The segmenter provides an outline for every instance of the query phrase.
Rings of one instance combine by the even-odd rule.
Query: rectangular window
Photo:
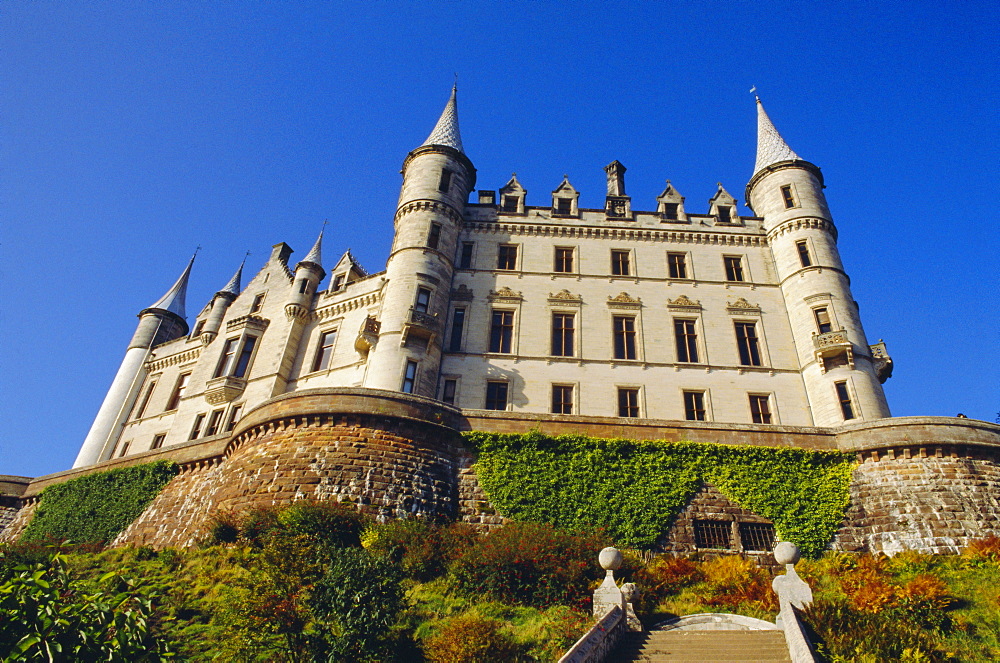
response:
[[[695,327],[696,320],[676,320],[674,321],[677,356],[677,362],[686,362],[697,363],[699,359],[697,344],[697,335]]]
[[[768,523],[752,523],[740,522],[738,526],[742,550],[746,551],[761,552],[768,552],[772,551],[775,545],[775,531],[773,525]]]
[[[744,281],[744,275],[741,256],[724,256],[724,262],[727,281],[736,282],[740,282]]]
[[[515,270],[517,265],[517,245],[499,245],[498,250],[498,254],[497,269],[502,270]]]
[[[719,223],[732,223],[732,208],[729,206],[717,206],[717,215]]]
[[[334,277],[331,287],[331,291],[336,292],[340,291],[344,287],[345,275],[339,274]]]
[[[832,331],[832,324],[830,318],[828,309],[824,307],[814,309],[814,314],[817,326],[818,332],[822,334]]]
[[[507,410],[508,392],[509,384],[504,381],[489,381],[487,384],[487,391],[486,396],[485,409],[490,410]]]
[[[464,269],[470,269],[472,266],[474,243],[470,242],[463,242],[459,262],[459,268]]]
[[[629,251],[625,250],[611,250],[611,269],[612,275],[630,275],[630,258]]]
[[[451,352],[460,352],[462,347],[462,343],[464,327],[464,321],[466,310],[465,308],[457,308],[453,311],[449,350]]]
[[[678,279],[688,279],[685,253],[668,253],[668,268],[669,278]]]
[[[492,314],[489,351],[497,353],[511,353],[512,344],[514,311],[508,311],[494,310]]]
[[[426,288],[421,287],[418,288],[414,306],[414,310],[418,312],[425,313],[428,311],[430,301],[431,291]]]
[[[207,414],[202,413],[197,415],[188,440],[193,440],[199,438],[201,435],[201,431]]]
[[[812,261],[808,246],[807,241],[803,240],[796,242],[796,245],[800,261],[802,267],[808,267],[812,265]]]
[[[452,175],[452,171],[446,169],[442,171],[439,183],[439,191],[446,193],[450,190]]]
[[[836,392],[844,419],[847,420],[854,419],[855,417],[854,409],[846,381],[835,382]]]
[[[418,365],[416,361],[408,360],[406,363],[402,385],[401,391],[404,393],[414,393]]]
[[[781,187],[781,193],[786,210],[792,208],[796,205],[792,190],[791,185],[786,185]]]
[[[442,392],[442,401],[447,404],[454,405],[455,403],[457,387],[457,379],[446,379],[444,382]]]
[[[752,420],[753,423],[764,424],[772,424],[772,417],[769,405],[769,395],[761,395],[751,394],[749,397]]]
[[[504,195],[502,198],[503,203],[502,207],[502,211],[506,213],[517,213],[519,205],[518,196],[512,196]]]
[[[177,409],[180,401],[183,396],[190,379],[192,373],[184,373],[179,376],[173,391],[165,409],[165,411],[169,411]]]
[[[554,271],[560,273],[571,273],[574,269],[574,249],[571,247],[556,247],[554,258]]]
[[[255,296],[250,309],[250,313],[253,314],[258,312],[261,310],[265,296],[265,293],[260,293]]]
[[[557,414],[573,414],[573,391],[574,389],[572,385],[552,385],[552,407],[551,412]]]
[[[307,279],[304,278],[299,280],[298,292],[301,294],[306,294],[308,287],[309,283]]]
[[[618,413],[620,417],[636,418],[639,417],[639,388],[618,388]]]
[[[684,391],[683,395],[685,411],[685,419],[692,421],[706,421],[706,416],[704,392],[700,391]]]
[[[237,360],[232,376],[238,378],[243,378],[246,374],[248,370],[257,339],[255,336],[246,336],[243,341],[242,347]]]
[[[201,334],[207,320],[199,320],[196,324],[194,330],[191,335],[192,338],[196,338]]]
[[[632,360],[636,359],[636,343],[635,318],[631,316],[615,316],[613,320],[614,338],[614,359],[621,359]]]
[[[227,432],[233,431],[235,427],[239,420],[243,406],[241,405],[237,405],[232,408],[225,430]]]
[[[134,419],[141,419],[145,411],[157,382],[156,380],[151,380],[144,393],[135,412]]]
[[[562,356],[569,357],[574,356],[574,348],[575,314],[555,313],[552,318],[552,327],[551,352],[553,356]]]
[[[572,199],[568,198],[556,198],[556,214],[561,215],[571,215],[572,211]]]
[[[320,338],[313,366],[313,371],[325,370],[329,368],[333,352],[334,345],[336,338],[336,329],[322,333]]]
[[[161,433],[154,436],[150,449],[161,449],[165,440],[166,434]],[[122,455],[124,456],[127,450],[128,446],[128,442],[123,449]]]
[[[213,377],[219,377],[230,374],[236,356],[236,352],[239,341],[239,338],[226,339],[220,359]]]
[[[118,457],[124,457],[127,453],[129,449],[131,441],[126,441],[122,446]],[[158,438],[166,437],[163,435],[154,436],[153,444],[156,444]],[[162,446],[162,439],[160,443]],[[154,449],[155,447],[150,446]]]
[[[759,346],[759,341],[756,332],[756,323],[748,322],[736,322],[735,327],[740,363],[745,366],[762,366]]]
[[[437,249],[440,241],[441,231],[441,225],[436,223],[432,223],[429,232],[427,242],[427,246],[432,249]]]
[[[663,219],[668,220],[678,220],[679,203],[664,203],[663,212]]]
[[[219,433],[223,415],[225,410],[220,409],[212,412],[209,418],[205,433],[206,436],[213,436]]]
[[[694,524],[695,544],[697,548],[718,549],[731,549],[731,523],[727,521],[709,520],[694,520]]]

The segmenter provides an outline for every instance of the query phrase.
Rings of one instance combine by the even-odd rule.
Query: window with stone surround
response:
[[[796,246],[800,261],[801,267],[808,267],[812,265],[812,261],[807,240],[802,240],[797,242],[796,241]]]
[[[489,352],[508,354],[512,352],[512,345],[514,321],[514,311],[508,310],[492,310],[490,337]]]
[[[740,540],[740,547],[743,551],[752,552],[768,552],[772,551],[776,542],[775,530],[773,524],[765,523],[738,522],[738,532]]]
[[[423,287],[418,287],[413,309],[418,312],[425,313],[428,311],[431,295],[431,290]]]
[[[441,175],[438,189],[440,192],[447,193],[451,186],[452,176],[453,174],[451,170],[443,169]]]
[[[846,381],[840,381],[834,383],[837,396],[844,420],[850,420],[856,418],[854,407],[849,389]]]
[[[574,387],[571,385],[560,385],[554,384],[552,387],[552,405],[551,412],[557,414],[573,414],[573,397]]]
[[[558,273],[572,273],[574,270],[574,259],[575,249],[572,247],[555,247],[554,254],[554,271]]]
[[[498,251],[497,270],[517,270],[517,259],[518,249],[517,245],[502,244],[498,246]]]
[[[742,282],[745,280],[742,260],[742,256],[724,256],[724,264],[726,276],[726,280],[732,282]]]
[[[166,437],[166,433],[161,433],[154,436],[150,449],[160,449],[163,445]],[[123,457],[128,450],[129,443],[126,443],[125,447],[122,452]]]
[[[437,223],[432,223],[428,235],[427,246],[432,249],[437,249],[440,242],[441,232],[441,225]]]
[[[765,394],[749,394],[749,400],[752,422],[759,424],[772,424],[772,417],[769,400],[771,395]]]
[[[674,319],[674,326],[677,356],[677,362],[697,363],[699,359],[697,343],[696,321],[689,319]]]
[[[685,414],[685,419],[691,421],[706,421],[705,391],[684,391],[683,395]]]
[[[450,405],[454,405],[456,400],[457,386],[458,380],[454,378],[445,379],[443,383],[441,401]]]
[[[225,430],[227,432],[233,431],[240,418],[241,413],[243,408],[243,404],[238,404],[232,407]]]
[[[640,416],[639,388],[635,387],[619,387],[617,391],[618,397],[618,417],[637,418]]]
[[[668,254],[668,272],[669,278],[676,279],[687,279],[688,275],[686,253],[676,253],[672,252]]]
[[[519,200],[518,196],[508,195],[502,195],[502,212],[507,213],[517,213],[519,206]]]
[[[490,410],[507,410],[508,398],[509,383],[505,381],[488,381],[486,393],[485,409]]]
[[[182,398],[190,380],[191,372],[180,374],[179,376],[167,404],[165,411],[176,410]]]
[[[575,353],[575,314],[571,313],[553,313],[552,320],[551,353],[554,356],[572,357]]]
[[[472,242],[463,242],[462,244],[459,262],[459,269],[470,269],[472,266],[474,243]]]
[[[626,250],[611,250],[611,274],[617,276],[628,276],[632,273],[631,268],[630,251]]]
[[[201,413],[196,416],[191,432],[189,436],[189,440],[194,440],[201,437],[201,430],[207,415],[205,413]]]
[[[693,521],[695,540],[696,548],[728,550],[732,548],[732,525],[729,521],[697,519]]]
[[[448,350],[451,352],[460,352],[462,348],[462,344],[466,311],[465,307],[454,308],[452,315],[452,322]]]
[[[411,360],[407,360],[405,367],[401,390],[404,393],[414,393],[418,367],[418,362]]]
[[[147,406],[158,381],[154,379],[149,381],[149,383],[145,390],[141,399],[138,403],[133,419],[137,420],[142,418]]]
[[[741,365],[748,366],[762,366],[762,361],[756,327],[756,323],[752,322],[734,322],[739,356]]]
[[[265,297],[265,293],[260,293],[255,296],[251,305],[249,313],[251,314],[258,313],[262,308],[263,302]]]
[[[792,185],[785,185],[780,187],[780,189],[785,208],[790,209],[796,207],[796,203],[792,188]]]
[[[828,308],[826,307],[820,307],[813,309],[813,310],[818,332],[818,333],[823,334],[832,331],[832,324]]]
[[[636,318],[633,316],[613,316],[613,323],[614,345],[614,359],[635,360],[637,357],[636,334]]]
[[[219,433],[224,412],[224,409],[219,409],[212,412],[209,418],[205,432],[205,436],[213,436]]]
[[[313,371],[327,370],[330,365],[337,333],[337,330],[329,330],[321,334],[313,364]]]
[[[239,378],[243,378],[248,371],[257,343],[257,337],[252,335],[245,336],[228,339],[223,347],[223,351],[215,372],[213,378],[228,376]]]
[[[122,444],[118,456],[123,457],[127,454],[130,447],[131,441],[127,441]],[[164,437],[166,435],[158,435],[153,438],[153,444],[156,444],[157,438]]]
[[[678,218],[679,203],[669,203],[663,203],[662,216],[663,220],[677,220]]]

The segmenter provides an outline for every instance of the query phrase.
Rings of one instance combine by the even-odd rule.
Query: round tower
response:
[[[388,259],[381,308],[379,341],[371,353],[365,383],[367,387],[408,392],[430,397],[435,397],[444,327],[450,295],[453,265],[465,204],[475,185],[476,169],[463,151],[457,116],[455,88],[432,133],[422,145],[409,153],[402,166],[403,183],[394,222],[395,232],[392,250]]]
[[[152,347],[188,334],[188,327],[185,317],[185,303],[188,280],[194,259],[193,255],[185,270],[168,292],[155,303],[138,314],[139,322],[119,369],[73,464],[74,468],[90,465],[106,460],[117,437],[118,432],[146,376],[144,365]]]
[[[837,426],[853,420],[871,420],[890,416],[880,380],[837,247],[837,233],[823,193],[823,177],[818,167],[800,158],[779,135],[758,99],[758,143],[755,173],[746,188],[747,205],[762,218],[785,302],[803,379],[815,426]]]

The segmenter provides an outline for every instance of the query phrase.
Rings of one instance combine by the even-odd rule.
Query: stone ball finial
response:
[[[621,552],[617,549],[613,547],[607,547],[599,552],[599,562],[603,569],[612,571],[620,568],[623,562],[623,557]]]
[[[777,563],[782,564],[794,564],[798,562],[800,558],[800,553],[799,549],[794,543],[785,541],[777,544],[774,550],[774,557]]]

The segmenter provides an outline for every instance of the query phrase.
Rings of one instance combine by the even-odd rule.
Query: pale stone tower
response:
[[[380,315],[381,328],[378,343],[372,351],[364,386],[434,397],[441,357],[443,328],[447,315],[457,242],[468,197],[475,185],[476,169],[464,153],[458,123],[455,88],[434,129],[422,145],[409,153],[402,166],[403,182],[395,219],[395,237],[387,263]]]
[[[134,402],[136,394],[146,376],[144,365],[151,349],[158,344],[179,338],[187,334],[188,326],[185,317],[185,300],[189,277],[195,257],[194,255],[174,285],[155,303],[138,314],[139,322],[126,352],[125,356],[72,467],[88,466],[107,459],[116,440],[121,426],[128,414],[128,405]]]
[[[852,420],[870,420],[890,416],[880,380],[884,378],[873,359],[837,248],[837,233],[823,193],[823,177],[818,167],[800,158],[785,142],[776,130],[758,98],[758,145],[754,174],[746,188],[747,204],[764,223],[777,274],[786,305],[802,376],[815,426],[837,426]]]
[[[305,327],[313,310],[319,285],[327,274],[322,266],[321,250],[324,231],[321,230],[311,250],[295,267],[293,286],[284,309],[289,324],[286,330],[277,375],[274,376],[271,395],[275,396],[285,392],[299,351],[299,347]]]

